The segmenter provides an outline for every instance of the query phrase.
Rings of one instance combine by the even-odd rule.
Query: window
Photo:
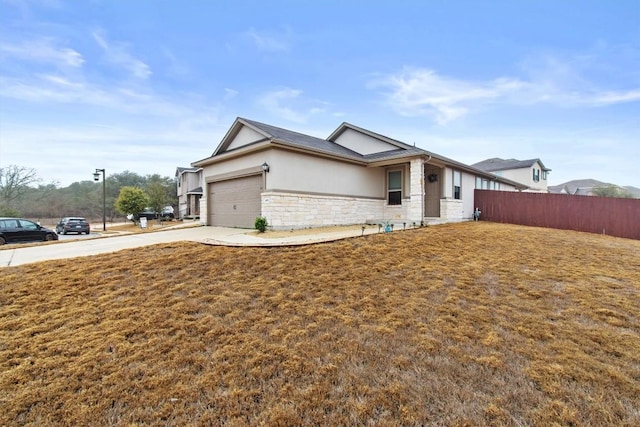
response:
[[[478,189],[482,189],[482,178],[478,177],[476,177],[476,181],[475,188]]]
[[[495,190],[495,181],[490,181],[490,190]]]
[[[547,180],[547,171],[545,170],[543,170],[542,174],[542,178],[543,180]]]
[[[18,228],[18,221],[14,219],[9,219],[1,221],[0,222],[0,228],[5,229],[9,229]]]
[[[20,224],[23,229],[30,230],[37,230],[38,228],[37,224],[33,222],[24,220],[20,220]]]
[[[488,180],[484,179],[482,181],[482,188],[483,190],[487,190],[488,188]]]
[[[397,170],[393,171],[388,171],[388,195],[387,199],[388,205],[400,205],[402,197],[402,171]]]
[[[457,171],[453,171],[453,195],[454,199],[461,199],[461,172]]]
[[[539,182],[540,178],[540,170],[536,168],[533,168],[533,181],[535,182]]]

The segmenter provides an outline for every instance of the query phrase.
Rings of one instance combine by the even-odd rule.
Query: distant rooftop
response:
[[[476,168],[487,172],[491,172],[507,170],[529,168],[538,162],[544,171],[551,171],[551,169],[545,167],[541,160],[539,158],[524,160],[495,158],[491,158],[471,165]]]

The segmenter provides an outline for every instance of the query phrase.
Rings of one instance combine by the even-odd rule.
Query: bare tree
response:
[[[7,209],[11,208],[15,209],[14,203],[24,194],[30,190],[29,186],[40,182],[35,169],[14,165],[10,165],[0,169],[0,205]]]

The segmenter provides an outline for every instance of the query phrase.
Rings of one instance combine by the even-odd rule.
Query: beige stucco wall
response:
[[[223,175],[233,176],[235,172],[257,167],[266,162],[269,166],[269,171],[265,176],[265,193],[282,194],[289,194],[289,196],[272,197],[267,204],[263,205],[263,215],[270,214],[277,223],[281,223],[273,214],[279,212],[284,205],[293,225],[300,227],[323,225],[332,222],[336,224],[348,224],[359,223],[372,218],[400,218],[405,217],[408,206],[409,177],[407,165],[393,166],[393,170],[399,168],[405,170],[405,198],[401,207],[385,207],[386,193],[386,168],[370,168],[370,167],[278,149],[270,149],[251,153],[204,167],[202,172],[203,186],[208,177]],[[357,222],[352,222],[353,215],[345,215],[344,219],[337,221],[334,216],[321,215],[315,216],[309,213],[315,209],[325,213],[323,205],[334,199],[335,210],[344,213],[357,206],[360,211]],[[204,221],[207,217],[207,195],[206,190],[200,202],[200,216]],[[298,198],[300,205],[297,211],[291,207],[292,194],[304,194],[305,198]],[[319,206],[312,207],[315,201]]]
[[[246,126],[242,126],[238,133],[227,148],[227,150],[231,150],[251,143],[265,138],[263,135],[253,130]]]
[[[454,194],[453,189],[453,173],[455,169],[449,167],[445,167],[442,174],[443,184],[442,190],[443,194],[440,207],[441,207],[440,218],[453,221],[471,219],[475,208],[474,203],[474,195],[476,175],[461,170],[461,199],[457,200],[453,198]]]
[[[524,168],[501,171],[501,177],[527,185],[530,189],[526,191],[546,192],[548,189],[548,180],[543,178],[543,173],[542,168],[537,161],[531,168]],[[540,169],[540,178],[539,182],[534,182],[533,177],[533,169]]]
[[[333,142],[335,142],[356,152],[365,155],[398,149],[396,146],[374,138],[351,129],[347,129]]]
[[[281,150],[271,150],[265,154],[271,170],[267,175],[266,189],[271,190],[300,192],[357,197],[371,197],[380,198],[384,196],[385,186],[385,169],[368,167],[325,158],[321,158],[300,153]]]

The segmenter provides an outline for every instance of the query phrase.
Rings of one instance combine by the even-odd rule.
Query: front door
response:
[[[424,217],[430,217],[440,218],[440,203],[441,195],[442,169],[434,166],[426,165],[424,171],[425,175],[424,179],[425,185],[425,210]]]

